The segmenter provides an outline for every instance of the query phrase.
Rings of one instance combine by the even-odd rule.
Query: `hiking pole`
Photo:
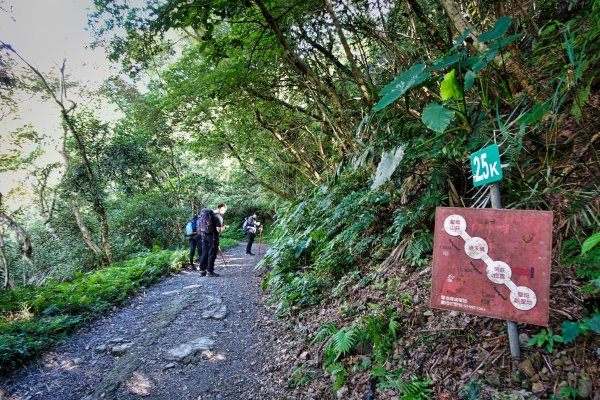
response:
[[[218,250],[222,257],[222,260],[225,267],[228,267],[225,260],[223,251],[222,250],[220,246],[218,246]]]
[[[259,233],[259,240],[258,251],[258,255],[262,254],[261,253],[261,249],[262,233],[262,226]]]

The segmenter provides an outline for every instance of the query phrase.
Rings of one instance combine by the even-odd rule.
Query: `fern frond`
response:
[[[337,359],[341,356],[346,354],[353,348],[356,343],[357,339],[357,335],[356,331],[354,327],[350,327],[346,330],[342,329],[332,336],[332,343],[335,354]]]

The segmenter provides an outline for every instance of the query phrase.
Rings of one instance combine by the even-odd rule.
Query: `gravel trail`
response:
[[[226,267],[219,256],[215,271],[222,275],[218,277],[202,277],[199,272],[188,270],[166,279],[130,300],[126,305],[95,321],[49,352],[27,369],[17,373],[1,385],[0,399],[20,400],[121,399],[281,399],[289,396],[281,390],[281,382],[270,391],[264,377],[270,372],[268,344],[276,340],[277,323],[266,308],[260,290],[261,279],[255,269],[260,257],[244,255],[244,244],[225,252]]]

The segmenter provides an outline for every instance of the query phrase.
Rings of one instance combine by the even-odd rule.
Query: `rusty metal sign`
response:
[[[437,207],[435,221],[431,307],[470,313],[513,321],[546,326],[548,321],[551,254],[552,246],[552,225],[553,213],[549,211],[538,211]]]

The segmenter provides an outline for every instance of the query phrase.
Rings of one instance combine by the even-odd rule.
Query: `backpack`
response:
[[[248,217],[246,217],[243,224],[242,229],[243,233],[245,234],[247,232],[248,226]]]
[[[213,215],[214,217],[214,211],[210,209],[206,208],[201,210],[198,219],[200,225],[199,230],[202,233],[210,235],[214,233],[215,229],[215,225]]]
[[[197,227],[196,225],[197,217],[192,217],[194,218],[190,219],[186,225],[185,229],[186,233],[187,236],[191,236],[197,233],[196,232]]]

